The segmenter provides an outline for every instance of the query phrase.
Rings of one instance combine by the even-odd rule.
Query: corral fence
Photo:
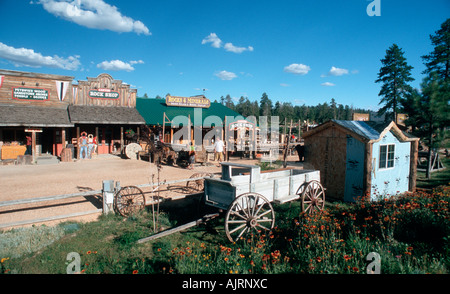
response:
[[[7,201],[0,202],[0,207],[15,206],[34,203],[41,203],[65,199],[69,199],[79,197],[96,197],[101,199],[102,203],[102,208],[91,210],[67,214],[19,221],[6,223],[0,223],[0,229],[31,224],[39,223],[58,220],[88,215],[98,213],[114,213],[113,205],[115,194],[121,189],[119,181],[115,182],[112,180],[104,180],[102,183],[102,190],[87,191],[78,193],[57,195]],[[143,188],[155,188],[149,193],[153,193],[158,187],[186,182],[202,180],[210,176],[204,176],[192,178],[182,179],[157,183],[153,183],[137,185],[134,187]],[[171,197],[170,200],[175,200],[189,196],[198,193],[186,194],[181,196]],[[33,209],[39,209],[42,207],[40,206],[25,209]],[[2,211],[1,214],[9,213],[7,211]],[[19,211],[22,209],[17,209],[15,211]],[[67,205],[71,205],[71,203],[67,203]],[[160,198],[158,201],[162,201]]]

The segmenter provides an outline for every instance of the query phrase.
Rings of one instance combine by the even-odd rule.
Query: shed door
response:
[[[324,171],[323,184],[326,188],[326,194],[333,198],[344,200],[345,177],[346,157],[346,137],[338,132],[336,132],[335,136],[326,138],[325,162]]]
[[[360,141],[348,135],[347,140],[347,151],[346,168],[345,189],[344,200],[347,201],[353,202],[359,197],[363,196],[364,192],[363,188],[364,168],[364,161],[365,145]]]

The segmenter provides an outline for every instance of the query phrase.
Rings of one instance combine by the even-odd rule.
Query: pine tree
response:
[[[422,56],[422,60],[423,59],[427,68],[424,72],[425,74],[429,74],[432,72],[436,72],[440,78],[450,82],[450,19],[447,19],[441,26],[441,28],[437,31],[435,35],[430,35],[431,42],[434,46],[434,50],[428,55]]]
[[[448,102],[450,98],[450,83],[439,77],[437,73],[433,72],[423,80],[421,93],[416,101],[417,105],[416,109],[417,113],[415,120],[420,127],[417,133],[429,148],[428,161],[426,176],[428,178],[430,177],[431,159],[431,150],[439,146],[439,144],[444,138],[445,127],[449,122],[449,115],[450,115]]]
[[[264,92],[260,100],[260,115],[268,117],[272,115],[272,110],[273,106],[272,102],[269,98],[267,94]]]
[[[386,54],[385,58],[381,60],[382,66],[378,74],[378,79],[374,82],[383,84],[378,95],[382,97],[379,104],[384,104],[377,113],[381,115],[392,109],[393,114],[392,119],[397,123],[397,114],[400,109],[401,101],[405,99],[405,95],[411,92],[412,88],[407,84],[415,79],[411,77],[411,71],[413,67],[408,65],[404,56],[403,57],[404,52],[395,44],[394,44],[386,50]]]

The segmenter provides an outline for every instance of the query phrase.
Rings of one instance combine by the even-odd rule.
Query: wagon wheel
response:
[[[302,205],[302,211],[308,213],[312,213],[319,212],[319,213],[323,210],[325,203],[325,192],[323,187],[319,181],[314,180],[309,182],[303,190],[301,197]]]
[[[237,242],[243,235],[253,232],[258,234],[262,231],[266,231],[268,232],[274,227],[275,219],[275,214],[271,204],[266,198],[259,194],[250,192],[251,193],[240,194],[231,204],[225,216],[225,231],[228,238],[231,242]]]
[[[189,181],[186,183],[186,187],[197,191],[203,191],[204,187],[204,179],[200,179],[198,180],[193,181]],[[207,176],[211,176],[211,174],[209,173],[196,173],[192,175],[191,174],[190,178],[197,178]]]
[[[127,186],[120,189],[115,196],[114,203],[115,210],[121,215],[125,217],[129,216],[134,213],[135,213],[145,208],[146,203],[145,202],[145,198],[144,194],[141,189],[135,186]]]

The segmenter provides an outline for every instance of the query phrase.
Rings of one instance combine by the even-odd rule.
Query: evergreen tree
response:
[[[273,105],[271,100],[269,99],[268,95],[264,92],[260,100],[260,115],[268,117],[272,115],[272,109]]]
[[[435,35],[430,35],[431,42],[434,46],[434,50],[428,55],[421,56],[423,59],[427,68],[423,73],[429,74],[433,72],[437,72],[438,76],[446,81],[450,81],[450,19],[447,19],[441,26],[441,28],[437,31]]]
[[[407,84],[415,79],[411,77],[411,71],[413,67],[408,65],[404,56],[403,57],[404,52],[395,44],[394,44],[386,50],[386,54],[385,58],[381,60],[382,66],[378,74],[378,78],[375,82],[377,83],[381,82],[383,84],[378,95],[382,97],[379,104],[384,104],[378,112],[379,116],[392,109],[392,119],[397,123],[397,114],[400,109],[401,103],[405,98],[405,95],[411,92],[412,88]]]
[[[235,107],[232,99],[230,95],[228,94],[225,99],[225,106],[233,110],[234,110]]]
[[[423,80],[421,94],[417,96],[416,104],[416,114],[413,118],[419,127],[416,134],[420,136],[429,148],[427,173],[426,174],[428,179],[430,175],[431,161],[431,150],[434,148],[439,147],[439,143],[444,139],[445,126],[449,125],[450,119],[450,114],[448,101],[450,101],[450,83],[440,78],[438,74],[435,71]]]

